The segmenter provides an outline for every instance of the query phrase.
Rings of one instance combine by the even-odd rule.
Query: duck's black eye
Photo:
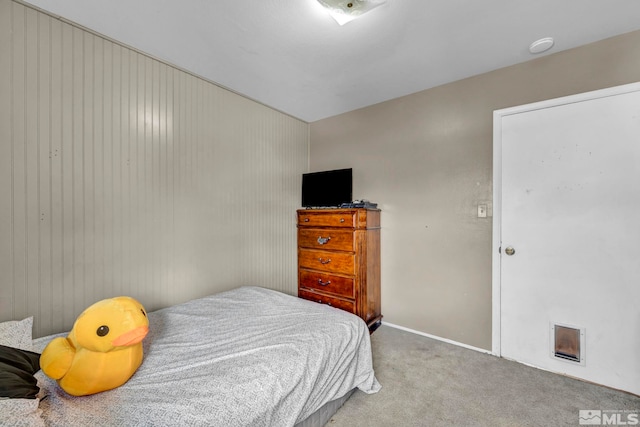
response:
[[[105,325],[102,325],[97,329],[96,334],[101,337],[106,336],[109,332],[109,327]]]
[[[142,315],[146,317],[146,313],[145,313],[144,309],[141,309],[141,313],[144,314]]]

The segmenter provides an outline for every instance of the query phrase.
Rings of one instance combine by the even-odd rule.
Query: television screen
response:
[[[338,207],[343,203],[348,203],[352,201],[352,168],[302,174],[302,207]]]

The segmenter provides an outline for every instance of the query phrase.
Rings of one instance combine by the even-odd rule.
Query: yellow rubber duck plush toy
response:
[[[149,331],[149,325],[145,309],[137,300],[124,296],[99,301],[90,306],[78,316],[71,331],[66,338],[61,337],[55,338],[46,346],[40,358],[40,366],[44,373],[51,378],[57,380],[62,389],[71,395],[79,396],[97,393],[118,387],[127,382],[142,363],[143,355],[142,341]]]

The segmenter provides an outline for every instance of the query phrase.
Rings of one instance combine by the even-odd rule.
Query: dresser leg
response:
[[[382,316],[379,316],[381,317],[377,319],[368,325],[369,330],[370,334],[371,334],[381,326],[381,322]]]

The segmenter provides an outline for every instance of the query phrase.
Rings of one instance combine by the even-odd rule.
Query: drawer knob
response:
[[[342,217],[340,220],[341,223],[344,223],[345,221],[344,217],[343,219]]]
[[[330,236],[325,238],[319,236],[317,240],[318,244],[323,245],[327,243],[328,243],[331,238]]]
[[[319,262],[324,265],[330,263],[331,261],[331,259],[330,258],[326,259],[326,260],[322,258],[318,258]]]
[[[330,280],[329,280],[325,282],[322,281],[322,279],[318,279],[318,284],[322,286],[326,286],[332,283],[331,282]]]
[[[305,222],[309,222],[309,218],[304,218],[303,222],[304,221]]]

